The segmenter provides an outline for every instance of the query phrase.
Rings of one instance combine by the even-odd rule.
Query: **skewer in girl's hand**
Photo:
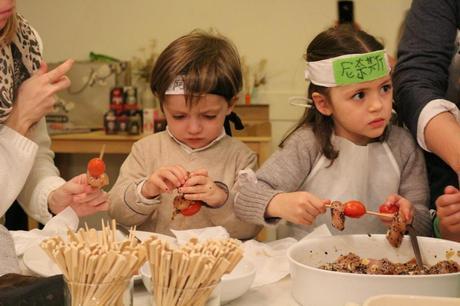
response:
[[[388,197],[386,202],[379,207],[379,211],[382,213],[386,213],[393,214],[397,212],[397,211],[404,216],[407,224],[411,224],[412,222],[414,212],[414,208],[410,201],[400,196],[395,194]],[[388,226],[390,226],[394,217],[390,216],[380,216],[380,220]]]

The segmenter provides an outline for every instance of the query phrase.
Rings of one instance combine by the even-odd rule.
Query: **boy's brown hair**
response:
[[[166,48],[159,56],[152,71],[151,78],[151,88],[154,95],[159,98],[161,107],[162,107],[166,91],[172,82],[179,76],[183,76],[185,94],[187,103],[194,100],[193,97],[207,93],[216,94],[224,97],[230,105],[234,97],[241,91],[242,85],[242,76],[240,58],[237,50],[233,43],[227,38],[219,34],[215,34],[199,30],[196,30],[175,40],[170,44]]]

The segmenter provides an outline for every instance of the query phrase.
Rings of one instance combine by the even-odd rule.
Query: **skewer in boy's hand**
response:
[[[276,195],[269,203],[266,210],[266,217],[278,217],[289,221],[298,224],[311,225],[315,220],[317,216],[326,212],[326,204],[331,202],[328,200],[321,200],[314,195],[308,192],[298,191],[300,192],[281,193]]]
[[[224,204],[228,197],[228,192],[216,184],[208,175],[208,171],[205,169],[200,169],[190,173],[190,176],[183,186],[178,189],[185,199],[190,200],[204,201],[208,205],[214,207],[218,207]]]
[[[401,214],[405,217],[406,223],[411,225],[415,209],[410,201],[398,195],[394,194],[389,196],[383,205],[379,208],[380,212],[388,212],[386,211],[381,211],[386,207],[390,208],[396,206]],[[393,217],[386,217],[383,216],[379,217],[382,222],[388,226],[392,224]]]
[[[147,198],[153,198],[163,193],[171,193],[175,189],[181,187],[186,181],[189,176],[188,171],[178,164],[174,166],[167,166],[158,168],[155,172],[153,172],[150,176],[145,182],[141,191],[143,196]]]

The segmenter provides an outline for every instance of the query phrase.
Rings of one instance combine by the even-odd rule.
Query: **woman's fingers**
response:
[[[44,74],[49,83],[53,84],[57,82],[72,68],[74,61],[75,60],[69,59],[63,63],[58,66],[52,70]]]

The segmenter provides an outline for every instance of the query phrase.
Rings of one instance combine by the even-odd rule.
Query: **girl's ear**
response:
[[[332,109],[327,99],[324,95],[317,92],[313,92],[315,93],[312,93],[312,99],[315,106],[318,111],[322,114],[326,116],[328,116],[332,115]]]

